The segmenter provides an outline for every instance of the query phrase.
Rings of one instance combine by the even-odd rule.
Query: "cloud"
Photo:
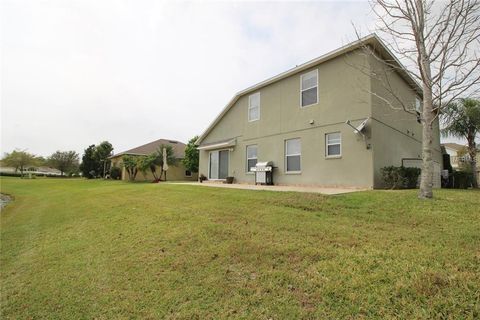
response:
[[[167,138],[185,141],[204,130],[236,92],[336,48],[355,38],[351,21],[366,28],[371,24],[367,2],[322,2],[304,3],[244,2],[238,3],[131,1],[61,1],[3,1],[1,10],[2,30],[1,82],[2,152],[10,151],[14,148],[27,148],[34,153],[48,155],[58,149],[82,152],[88,145],[105,140],[111,141],[117,152],[160,138]]]

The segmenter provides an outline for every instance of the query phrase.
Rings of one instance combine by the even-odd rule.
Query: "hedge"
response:
[[[391,189],[410,189],[417,188],[418,184],[418,178],[422,170],[418,168],[399,166],[401,167],[392,166],[382,167],[381,170],[383,182],[385,187]]]

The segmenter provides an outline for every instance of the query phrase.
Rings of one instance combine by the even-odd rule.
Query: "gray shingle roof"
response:
[[[175,157],[179,159],[183,159],[185,154],[185,149],[186,145],[183,143],[175,140],[163,139],[159,139],[152,142],[130,149],[113,155],[109,158],[115,158],[119,156],[126,155],[148,155],[154,152],[162,145],[171,145],[174,150]]]

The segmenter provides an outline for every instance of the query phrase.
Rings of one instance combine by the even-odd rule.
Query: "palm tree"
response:
[[[480,100],[468,98],[460,99],[452,103],[446,110],[442,116],[444,127],[441,133],[445,136],[449,136],[466,139],[468,144],[468,152],[474,176],[473,182],[475,188],[478,187],[478,182],[476,176],[476,155],[477,151],[475,139],[480,133]]]

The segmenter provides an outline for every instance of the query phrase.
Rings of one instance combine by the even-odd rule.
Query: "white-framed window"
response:
[[[257,145],[250,145],[246,147],[246,161],[247,165],[246,168],[247,172],[251,172],[254,167],[256,166],[257,162],[257,149],[258,151]]]
[[[192,172],[188,170],[185,170],[185,177],[192,177]]]
[[[260,119],[260,91],[256,93],[249,96],[248,105],[248,121],[250,122],[255,121]]]
[[[293,139],[285,140],[285,160],[286,172],[301,172],[301,140],[302,139],[298,138]]]
[[[304,74],[300,76],[301,88],[300,92],[301,98],[300,96],[301,102],[301,107],[304,107],[318,103],[318,70],[314,70]]]
[[[341,133],[339,132],[335,132],[333,133],[329,133],[325,135],[326,147],[326,157],[340,157],[341,155]]]
[[[416,112],[421,113],[422,111],[422,99],[421,101],[420,97],[416,96],[415,101],[415,108]]]

